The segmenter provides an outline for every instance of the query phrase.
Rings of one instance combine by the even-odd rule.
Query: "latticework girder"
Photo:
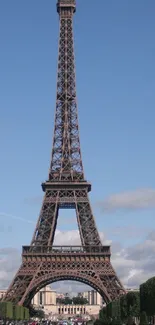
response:
[[[89,200],[88,193],[91,189],[91,185],[85,180],[81,155],[78,120],[76,94],[74,53],[73,40],[73,13],[76,11],[75,0],[58,0],[57,8],[60,18],[60,34],[58,64],[57,93],[54,132],[52,154],[48,181],[42,184],[42,188],[45,193],[40,214],[32,240],[31,245],[27,247],[23,247],[23,254],[22,263],[3,300],[8,301],[12,301],[27,306],[36,292],[44,286],[55,281],[70,279],[80,281],[91,286],[101,294],[106,302],[116,298],[125,291],[116,274],[110,262],[110,247],[102,246],[101,240],[98,232],[92,212]],[[53,245],[59,210],[62,208],[71,208],[76,210],[77,219],[82,246],[78,247],[54,247]]]
[[[23,247],[23,248],[23,255],[22,264],[7,293],[5,299],[7,301],[11,301],[27,306],[36,292],[49,283],[62,280],[74,280],[79,281],[91,286],[101,294],[106,302],[108,302],[125,292],[110,262],[110,246],[95,246],[65,247],[67,246],[59,247],[60,246],[48,248],[36,246],[34,251],[31,246]]]
[[[79,181],[84,180],[84,174],[82,162],[80,145],[77,106],[76,95],[75,72],[74,54],[73,37],[73,23],[72,18],[74,10],[73,9],[75,5],[75,1],[59,1],[58,5],[60,17],[60,38],[59,45],[58,66],[57,89],[56,108],[54,132],[52,156],[49,174],[49,179],[56,181]]]

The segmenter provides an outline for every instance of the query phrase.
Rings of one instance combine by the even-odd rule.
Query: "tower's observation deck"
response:
[[[57,12],[60,13],[62,8],[63,9],[65,10],[66,8],[66,10],[70,8],[71,9],[72,9],[74,13],[76,10],[76,1],[74,0],[58,0],[57,3]]]

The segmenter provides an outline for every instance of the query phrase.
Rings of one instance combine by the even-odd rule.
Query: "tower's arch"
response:
[[[70,280],[72,281],[76,281],[87,285],[98,292],[103,298],[106,303],[110,302],[111,298],[108,293],[105,287],[100,282],[98,278],[98,276],[93,276],[90,274],[78,274],[78,272],[72,272],[71,274],[67,274],[69,273],[64,271],[54,275],[52,273],[47,275],[46,274],[40,277],[33,282],[33,287],[29,286],[26,291],[24,297],[24,301],[23,299],[18,303],[22,305],[29,306],[31,302],[31,301],[37,292],[47,285],[60,281]]]

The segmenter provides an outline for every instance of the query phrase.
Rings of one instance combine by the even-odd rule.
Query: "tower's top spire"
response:
[[[76,10],[76,0],[57,0],[57,10],[59,14],[61,10],[62,9],[66,9],[66,10],[70,8],[71,9],[72,9],[74,13]]]

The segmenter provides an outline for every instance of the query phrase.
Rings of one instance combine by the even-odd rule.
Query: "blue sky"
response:
[[[112,213],[99,211],[98,201],[102,201],[112,194],[144,188],[155,188],[154,166],[155,156],[154,146],[155,132],[155,66],[154,62],[155,52],[154,32],[155,28],[155,0],[107,1],[99,0],[95,1],[77,0],[77,11],[74,22],[78,106],[79,114],[81,144],[86,178],[92,182],[91,201],[99,230],[105,232],[108,239],[119,241],[126,246],[142,239],[147,229],[155,228],[154,209],[116,211]],[[58,19],[54,0],[12,1],[1,1],[0,10],[0,87],[1,91],[0,100],[0,145],[1,149],[0,188],[0,247],[11,246],[19,248],[23,245],[30,242],[41,204],[42,191],[40,185],[47,177],[50,159],[54,118],[56,90],[56,79],[58,44]],[[114,235],[114,227],[133,227],[137,229],[140,225],[142,233],[134,238],[124,234]],[[67,226],[64,222],[60,222],[60,230],[67,230],[76,229],[76,225],[71,223]],[[64,218],[71,217],[71,212],[65,213]],[[22,218],[26,221],[17,220]]]

